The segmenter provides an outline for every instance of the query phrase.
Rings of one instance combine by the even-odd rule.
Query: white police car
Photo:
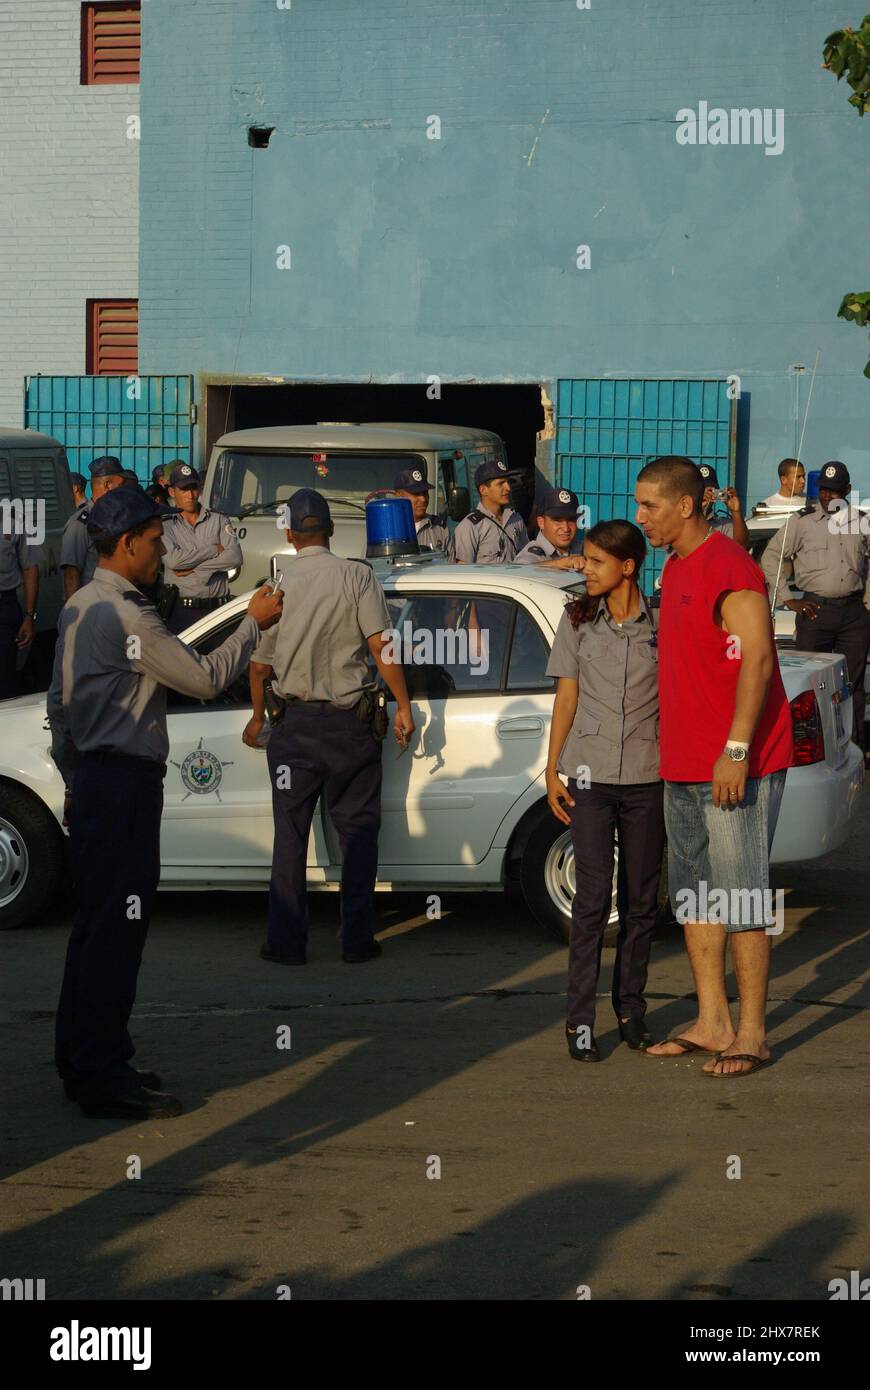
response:
[[[544,668],[564,604],[577,588],[576,574],[517,566],[454,566],[433,558],[378,566],[407,671],[417,729],[410,751],[399,757],[392,736],[385,745],[379,888],[435,893],[453,890],[498,890],[517,877],[534,916],[561,936],[567,934],[575,877],[570,835],[547,809],[544,771],[554,690]],[[170,694],[168,722],[171,748],[164,795],[162,889],[262,889],[269,880],[272,845],[271,797],[264,752],[243,745],[241,734],[251,714],[247,678],[242,676],[219,700],[206,703]],[[817,858],[844,842],[864,777],[861,754],[849,740],[851,710],[842,657],[783,651],[779,657],[795,724],[796,766],[790,770],[772,857],[779,862]],[[44,694],[0,705],[0,928],[35,922],[68,879],[62,818],[63,784],[50,756]],[[308,853],[308,878],[311,889],[335,889],[340,876],[339,849],[333,829],[321,807],[315,817]],[[202,652],[215,648],[240,620],[248,600],[239,598],[197,621],[184,638]],[[489,642],[478,641],[478,629],[489,631]]]

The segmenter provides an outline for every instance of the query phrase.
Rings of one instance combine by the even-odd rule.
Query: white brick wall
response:
[[[127,117],[139,112],[139,86],[80,86],[80,0],[0,0],[0,426],[22,426],[24,374],[85,374],[86,299],[137,297],[138,244],[138,142],[127,138]]]

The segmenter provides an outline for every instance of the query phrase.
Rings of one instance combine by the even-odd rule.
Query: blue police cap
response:
[[[201,479],[199,473],[189,464],[183,462],[176,465],[169,474],[168,485],[174,488],[187,488],[201,485]]]
[[[121,486],[105,494],[91,508],[88,515],[87,526],[89,533],[93,530],[111,536],[119,536],[147,521],[162,518],[165,509],[158,507],[141,489],[128,486]]]
[[[105,455],[99,457],[91,462],[89,466],[89,471],[92,479],[103,477],[121,475],[124,471],[120,460],[114,456]]]
[[[506,479],[510,476],[507,464],[501,460],[489,460],[477,468],[474,477],[476,488],[495,479],[500,478]]]
[[[321,493],[313,489],[301,488],[294,493],[285,512],[288,529],[299,532],[327,530],[331,522],[331,513],[327,502]]]
[[[849,490],[851,485],[849,472],[845,464],[839,461],[830,461],[822,466],[819,473],[818,484],[819,488],[845,492]]]
[[[574,492],[566,489],[549,486],[544,489],[540,500],[535,507],[536,514],[554,518],[568,518],[576,521],[579,507],[578,497]]]
[[[429,490],[433,490],[433,485],[427,481],[425,472],[420,468],[406,468],[399,472],[394,479],[393,487],[395,491],[402,491],[418,495],[425,495]]]
[[[705,488],[709,487],[718,489],[720,486],[716,472],[712,466],[705,464],[700,464],[699,471],[703,479]]]

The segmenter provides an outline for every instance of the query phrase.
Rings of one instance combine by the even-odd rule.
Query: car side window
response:
[[[482,598],[476,595],[440,594],[389,596],[387,601],[391,617],[390,647],[386,654],[403,666],[411,698],[443,699],[464,695],[495,692],[502,688],[502,675],[510,632],[513,605],[509,600]]]
[[[549,647],[541,631],[525,609],[518,608],[512,637],[506,689],[510,692],[521,691],[552,691],[555,687],[554,678],[546,676],[546,667],[549,657]]]
[[[181,712],[188,709],[200,710],[205,706],[220,708],[250,708],[252,704],[247,668],[245,669],[230,686],[213,701],[204,701],[169,689],[166,709],[170,713]],[[210,630],[208,634],[192,644],[192,649],[203,655],[210,654],[237,630],[246,615],[244,611],[228,621]]]

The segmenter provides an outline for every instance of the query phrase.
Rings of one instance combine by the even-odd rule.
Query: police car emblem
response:
[[[570,493],[566,490],[561,490],[558,495],[559,501],[563,503],[570,503],[571,499]]]
[[[834,477],[836,473],[836,469],[832,466],[828,466],[825,470],[825,476],[829,478]]]
[[[416,469],[412,471],[412,479],[417,482],[422,481],[422,474],[420,470]]]
[[[214,754],[203,748],[203,741],[201,737],[197,748],[186,756],[181,763],[171,760],[179,770],[182,782],[187,789],[187,795],[181,799],[186,801],[191,794],[203,795],[215,792],[219,802],[221,798],[218,789],[222,779],[224,766],[233,766],[232,762],[224,763]]]

